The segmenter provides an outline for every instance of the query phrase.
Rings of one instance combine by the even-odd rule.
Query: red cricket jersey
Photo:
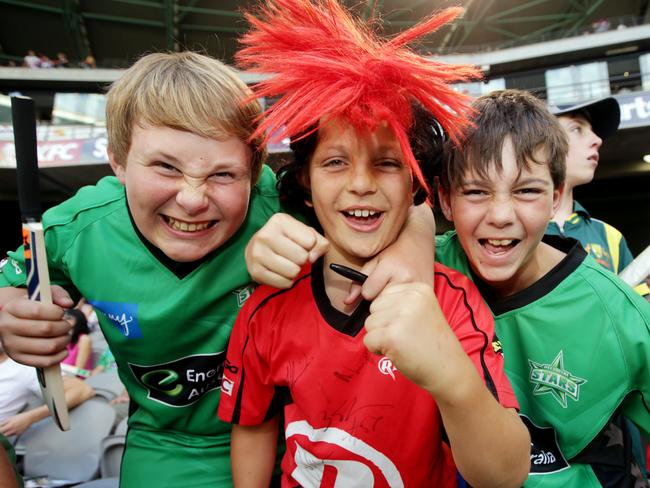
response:
[[[282,462],[282,486],[433,487],[456,487],[457,481],[451,451],[441,438],[442,422],[435,402],[431,395],[400,374],[387,358],[370,353],[363,344],[364,322],[369,313],[369,302],[363,302],[350,317],[331,306],[324,288],[322,265],[320,260],[296,281],[290,290],[259,287],[240,312],[231,335],[223,376],[219,413],[222,420],[243,425],[258,425],[284,410],[284,425],[287,449]],[[445,317],[490,390],[505,407],[519,408],[514,394],[504,373],[502,356],[493,349],[494,325],[492,316],[472,282],[460,273],[436,263],[434,289]]]

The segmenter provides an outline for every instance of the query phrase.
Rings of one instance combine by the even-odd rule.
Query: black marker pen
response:
[[[329,266],[331,270],[346,278],[359,283],[363,284],[368,276],[360,272],[349,267],[340,264],[332,263]]]

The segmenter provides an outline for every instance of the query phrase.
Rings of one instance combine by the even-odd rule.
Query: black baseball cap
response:
[[[592,127],[593,132],[603,140],[614,134],[619,127],[620,119],[620,107],[617,100],[611,96],[603,99],[572,105],[549,105],[549,111],[556,116],[576,114],[585,114]]]

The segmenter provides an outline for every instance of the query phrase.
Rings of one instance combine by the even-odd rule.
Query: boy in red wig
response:
[[[243,308],[233,329],[224,370],[219,417],[234,424],[231,449],[235,486],[266,486],[272,472],[281,413],[287,448],[282,463],[282,486],[457,486],[457,471],[474,486],[518,486],[524,481],[529,463],[529,436],[514,412],[518,405],[503,371],[502,357],[492,348],[493,324],[489,310],[468,278],[436,264],[434,286],[416,283],[389,286],[376,301],[345,302],[350,282],[329,268],[333,263],[359,269],[395,240],[413,203],[427,198],[428,188],[423,169],[441,155],[445,132],[454,137],[462,129],[464,104],[444,82],[471,74],[471,69],[431,64],[406,49],[404,44],[448,21],[458,11],[447,11],[385,44],[359,28],[336,2],[269,1],[259,19],[249,16],[254,29],[245,38],[240,60],[262,71],[274,66],[277,76],[262,84],[259,93],[282,96],[262,125],[271,131],[284,124],[284,135],[292,136],[295,161],[279,175],[279,192],[288,204],[312,209],[330,247],[320,259],[304,266],[294,286],[284,291],[264,286],[257,290]],[[294,38],[282,35],[291,26]],[[443,443],[443,429],[450,443]]]

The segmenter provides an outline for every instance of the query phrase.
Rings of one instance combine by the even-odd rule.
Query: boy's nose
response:
[[[591,145],[596,147],[596,149],[599,149],[602,145],[602,140],[597,134],[592,131],[594,130],[590,130],[592,140],[591,138],[592,143]]]
[[[489,223],[498,227],[503,227],[512,223],[515,215],[514,206],[511,198],[507,197],[498,197],[497,195],[491,203],[487,215]]]
[[[177,203],[190,215],[198,214],[204,210],[208,205],[208,199],[206,194],[207,188],[206,180],[202,179],[185,176],[182,181],[181,186],[177,194],[176,199]]]
[[[373,173],[370,168],[366,167],[366,165],[358,165],[353,167],[351,171],[348,186],[350,191],[362,195],[375,192],[376,190],[376,182]]]

